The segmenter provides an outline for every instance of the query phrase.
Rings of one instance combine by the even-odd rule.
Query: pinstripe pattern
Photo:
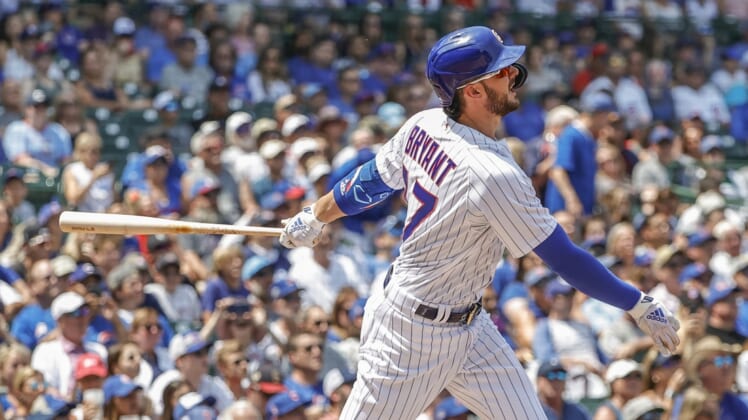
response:
[[[406,188],[408,210],[406,224],[413,223],[412,233],[403,243],[386,290],[371,297],[365,311],[357,380],[340,419],[412,419],[422,412],[445,387],[483,419],[541,419],[545,417],[529,380],[513,353],[486,314],[482,313],[470,326],[442,323],[451,312],[463,310],[480,298],[505,248],[515,257],[524,255],[543,241],[555,228],[556,222],[540,204],[529,180],[512,158],[506,145],[447,118],[440,108],[419,113],[407,121],[399,132],[377,154],[377,167],[385,183],[396,189]],[[421,220],[422,203],[412,192],[416,183],[436,199],[436,206]],[[421,303],[438,309],[437,320],[430,321],[413,313]]]

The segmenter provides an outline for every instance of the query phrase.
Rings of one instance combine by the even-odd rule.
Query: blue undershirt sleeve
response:
[[[612,273],[590,254],[572,243],[560,226],[556,226],[551,235],[535,248],[534,252],[543,259],[546,264],[572,286],[591,297],[624,310],[628,311],[639,301],[640,291],[634,287],[624,282]]]
[[[394,190],[385,183],[382,179],[377,168],[375,159],[372,159],[353,170],[335,185],[333,187],[333,194],[336,203],[343,213],[350,215],[358,214],[383,202],[394,193]]]

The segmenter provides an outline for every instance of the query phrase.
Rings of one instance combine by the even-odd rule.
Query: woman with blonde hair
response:
[[[246,301],[249,296],[249,292],[243,284],[241,276],[244,257],[242,250],[239,246],[232,246],[228,247],[222,247],[215,250],[212,256],[214,277],[206,282],[202,297],[203,321],[207,322],[213,312],[216,308],[216,302],[225,298],[235,298]]]
[[[19,369],[15,374],[8,394],[0,399],[4,413],[6,419],[26,418],[31,413],[33,404],[40,396],[44,395],[46,389],[44,379],[42,373],[29,366],[26,366]]]
[[[684,420],[716,420],[720,419],[720,401],[718,396],[707,391],[703,388],[696,386],[690,386],[684,393],[682,406],[679,419]]]
[[[22,344],[14,342],[0,346],[0,387],[5,388],[6,390],[10,388],[15,375],[19,369],[30,365],[31,351],[25,346]]]
[[[105,212],[114,200],[114,176],[111,165],[107,163],[100,162],[100,157],[102,145],[100,138],[93,134],[85,132],[78,135],[73,153],[74,162],[66,166],[62,175],[62,186],[65,199],[69,205],[80,211],[97,212]]]

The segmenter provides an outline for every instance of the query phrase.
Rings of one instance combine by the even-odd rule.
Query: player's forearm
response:
[[[571,285],[582,292],[594,298],[627,311],[633,308],[637,303],[641,295],[639,290],[624,282],[613,274],[596,259],[592,255],[573,244],[560,226],[556,226],[554,232],[543,242],[534,249],[537,255],[541,257],[545,263]]]
[[[316,201],[313,207],[315,217],[323,223],[330,223],[346,215],[340,208],[336,202],[332,190]]]

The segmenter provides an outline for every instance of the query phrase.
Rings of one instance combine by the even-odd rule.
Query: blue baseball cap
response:
[[[697,247],[702,245],[708,242],[717,239],[712,235],[705,231],[697,231],[687,236],[688,242],[688,247]]]
[[[552,299],[559,295],[567,295],[574,290],[568,283],[559,278],[557,278],[552,281],[545,286],[544,290],[545,296],[550,299]]]
[[[601,93],[595,93],[591,95],[586,99],[582,105],[583,111],[588,113],[609,112],[617,112],[617,108],[612,97],[608,94],[600,92]]]
[[[703,264],[699,263],[693,263],[684,267],[678,278],[678,282],[682,283],[690,279],[698,279],[711,271]]]
[[[658,144],[664,141],[672,142],[674,137],[674,133],[671,129],[666,126],[662,125],[658,125],[652,129],[648,138],[649,144]]]
[[[149,166],[160,160],[167,161],[167,152],[165,148],[159,145],[152,145],[145,150],[143,155],[144,157],[144,165]]]
[[[286,279],[282,279],[275,282],[271,285],[269,292],[272,299],[280,299],[285,298],[293,293],[304,289],[299,287],[296,283],[290,280]]]
[[[37,218],[37,223],[41,226],[46,225],[53,216],[58,215],[62,212],[62,206],[56,201],[51,201],[41,207],[38,213]]]
[[[444,420],[450,417],[457,416],[464,414],[469,413],[469,409],[463,405],[453,397],[450,396],[441,401],[436,407],[434,417],[435,420]]]
[[[266,407],[266,416],[268,420],[276,420],[280,416],[286,415],[296,410],[301,407],[308,407],[312,402],[312,395],[309,393],[300,394],[294,391],[288,391],[275,395],[268,400]]]
[[[136,390],[141,389],[141,386],[134,382],[126,375],[116,375],[108,377],[104,382],[102,389],[103,388],[105,403],[108,403],[115,397],[121,398],[129,395]]]
[[[253,277],[264,268],[274,265],[277,259],[278,258],[269,258],[262,256],[258,255],[254,255],[245,261],[242,268],[242,280],[246,281]]]
[[[200,195],[204,195],[217,190],[221,189],[219,182],[211,176],[207,176],[198,179],[194,181],[190,189],[190,197],[193,199]]]
[[[260,200],[260,207],[265,210],[269,210],[273,211],[277,209],[286,202],[286,198],[284,193],[280,191],[274,191],[269,193],[262,196]]]
[[[724,279],[720,279],[712,282],[705,300],[705,305],[709,308],[718,302],[725,299],[734,293],[740,291],[740,288],[736,286],[736,284],[730,280]]]
[[[714,149],[718,149],[720,150],[724,149],[726,145],[721,136],[715,135],[709,135],[704,137],[703,137],[699,145],[699,149],[702,154],[708,153]]]
[[[25,173],[23,169],[15,167],[11,167],[5,171],[3,178],[6,185],[9,181],[14,179],[23,180],[24,175]]]
[[[354,303],[348,312],[349,320],[353,320],[364,315],[365,306],[368,298],[358,298]]]
[[[73,273],[69,276],[69,282],[76,283],[82,281],[88,277],[91,276],[97,277],[100,281],[104,278],[101,272],[97,267],[90,263],[86,262],[79,265]]]
[[[61,416],[67,416],[75,408],[77,404],[71,403],[49,395],[43,395],[42,397],[46,406],[43,410],[43,412],[33,412],[24,419],[31,420],[53,420]]]
[[[175,335],[170,342],[168,352],[172,360],[175,361],[183,356],[197,353],[209,347],[210,343],[202,339],[199,333],[191,331],[184,334]]]
[[[173,411],[173,418],[179,420],[213,420],[217,419],[218,413],[214,407],[216,403],[216,399],[211,396],[204,397],[200,394],[196,392],[189,392],[180,397]]]
[[[538,377],[546,377],[549,373],[556,372],[566,372],[566,370],[557,358],[553,358],[542,363],[538,369],[537,374]]]

